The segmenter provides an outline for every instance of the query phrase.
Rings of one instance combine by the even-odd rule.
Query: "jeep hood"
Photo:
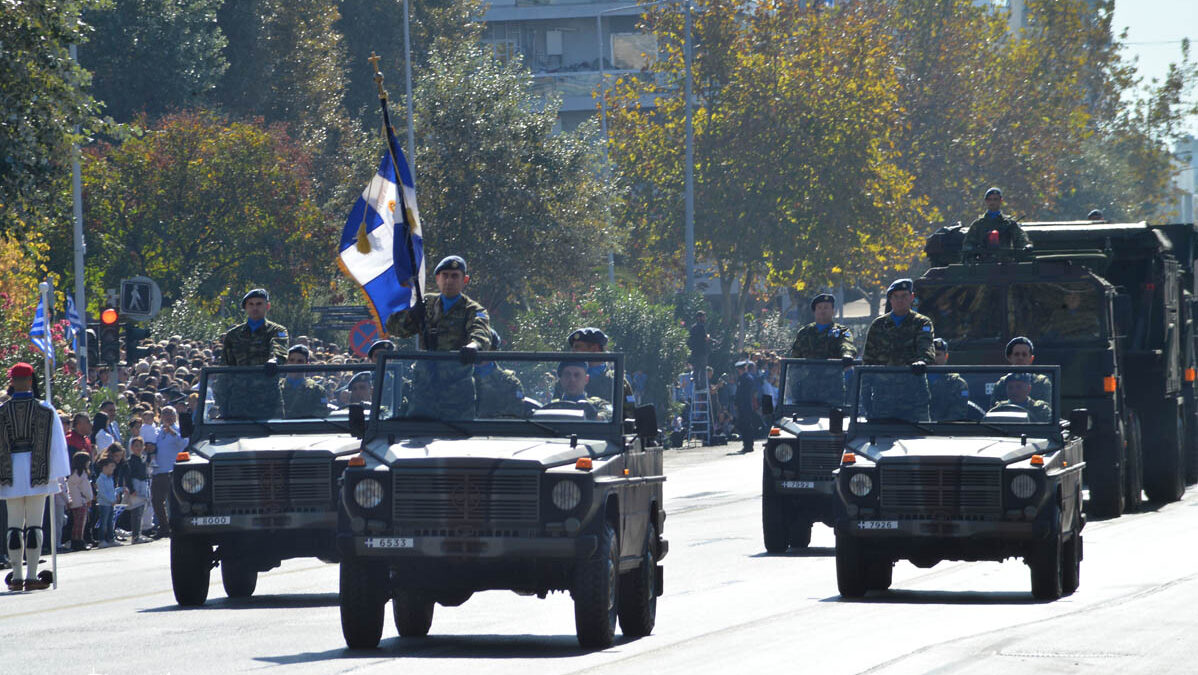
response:
[[[571,448],[569,439],[556,439],[508,437],[476,437],[453,439],[422,437],[406,439],[387,446],[385,458],[388,464],[407,466],[444,466],[448,465],[493,466],[506,463],[533,463],[548,467],[572,462],[581,457],[593,457],[607,452],[607,442],[579,439],[576,447]]]
[[[1024,445],[1019,438],[963,436],[899,438],[877,437],[872,445],[869,438],[856,438],[848,444],[853,452],[864,455],[876,462],[883,459],[889,462],[907,459],[937,459],[960,458],[964,460],[993,461],[1005,464],[1028,457],[1033,454],[1050,452],[1053,448],[1049,440],[1029,438]]]
[[[227,456],[240,453],[307,452],[338,455],[356,452],[360,447],[361,441],[346,434],[285,434],[255,437],[229,438],[219,438],[212,441],[205,439],[194,442],[191,447],[194,451],[211,458]]]

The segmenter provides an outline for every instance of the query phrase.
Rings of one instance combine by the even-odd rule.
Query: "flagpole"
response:
[[[50,306],[51,286],[48,282],[44,281],[39,283],[43,313],[43,336],[44,342],[47,346],[47,351],[43,353],[45,370],[44,380],[45,386],[45,403],[52,406],[52,396],[51,392],[52,376],[53,344],[50,327]]]
[[[377,87],[383,118],[387,152],[395,175],[404,228],[404,234],[409,261],[413,275],[408,281],[412,284],[415,306],[419,306],[419,330],[425,349],[432,351],[435,347],[431,341],[427,326],[427,318],[419,268],[417,264],[412,237],[411,225],[408,221],[408,213],[401,172],[394,154],[391,141],[394,135],[394,131],[390,124],[387,106],[387,95],[382,85],[384,77],[378,66],[379,57],[373,51],[368,60],[375,70],[374,79]],[[401,284],[406,280],[400,279]]]

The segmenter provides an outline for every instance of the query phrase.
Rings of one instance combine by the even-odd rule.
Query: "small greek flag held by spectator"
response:
[[[368,299],[368,306],[381,329],[391,314],[408,308],[417,302],[414,292],[424,287],[425,269],[422,234],[413,179],[406,159],[392,131],[384,104],[383,110],[386,145],[378,170],[349,214],[340,239],[338,263],[345,274],[355,280],[363,289]]]
[[[78,351],[78,335],[86,329],[78,313],[72,296],[66,295],[66,316],[68,320],[68,324],[65,331],[65,338],[71,342],[73,350]]]
[[[48,326],[47,309],[44,305],[44,296],[39,296],[39,303],[37,307],[34,320],[29,333],[32,344],[37,349],[53,364],[55,363],[55,356]]]

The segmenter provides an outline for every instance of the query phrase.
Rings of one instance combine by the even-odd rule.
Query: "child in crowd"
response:
[[[95,498],[88,472],[91,459],[89,454],[85,451],[75,452],[72,457],[71,464],[72,472],[67,480],[68,501],[71,523],[71,550],[76,551],[84,550],[88,548],[84,540],[84,529],[87,521],[89,507]]]
[[[100,549],[116,545],[114,537],[114,507],[119,500],[121,491],[115,483],[114,474],[117,465],[110,459],[104,458],[97,462],[98,474],[96,480],[97,506],[97,537]]]
[[[145,448],[144,440],[139,436],[131,438],[130,443],[131,456],[128,461],[128,480],[126,486],[129,492],[130,500],[129,514],[131,535],[129,540],[134,544],[147,542],[151,540],[141,535],[146,507],[149,496],[149,478],[148,469],[143,455]]]

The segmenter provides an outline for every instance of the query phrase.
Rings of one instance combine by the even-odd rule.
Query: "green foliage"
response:
[[[314,202],[309,155],[278,126],[228,121],[212,113],[192,112],[166,116],[141,138],[130,139],[118,146],[102,144],[89,151],[84,169],[85,205],[89,247],[88,272],[93,288],[116,287],[120,279],[142,273],[156,280],[168,301],[179,297],[189,274],[201,274],[197,295],[211,302],[226,292],[239,298],[245,289],[261,284],[280,297],[302,297],[332,275],[332,242],[336,241],[335,225],[323,218]]]
[[[618,242],[604,215],[613,193],[601,176],[594,124],[586,124],[576,132],[554,133],[556,105],[533,108],[529,75],[519,64],[500,64],[477,42],[457,44],[452,51],[434,51],[416,84],[417,189],[428,258],[434,262],[446,254],[464,255],[474,281],[467,291],[495,313],[503,314],[505,306],[562,289],[582,289],[594,284],[606,255]]]
[[[79,50],[81,64],[92,72],[94,95],[104,102],[107,113],[119,121],[129,122],[140,112],[154,118],[170,110],[203,105],[228,66],[222,52],[227,43],[216,21],[216,13],[223,0],[113,0],[110,6],[88,12],[84,18],[96,29],[92,41]]]
[[[229,323],[213,315],[200,295],[200,288],[206,277],[196,269],[185,276],[178,292],[178,297],[170,306],[165,308],[150,323],[149,328],[152,336],[160,338],[172,335],[179,335],[192,340],[215,340],[228,328]]]
[[[505,336],[514,350],[541,351],[565,351],[567,336],[576,328],[590,326],[601,328],[609,336],[608,351],[625,353],[626,376],[631,380],[632,373],[640,369],[647,374],[646,402],[656,404],[662,412],[669,401],[669,389],[687,360],[686,332],[674,317],[674,307],[652,303],[639,291],[602,286],[578,295],[563,293],[553,294],[533,307],[518,314],[510,336]]]

